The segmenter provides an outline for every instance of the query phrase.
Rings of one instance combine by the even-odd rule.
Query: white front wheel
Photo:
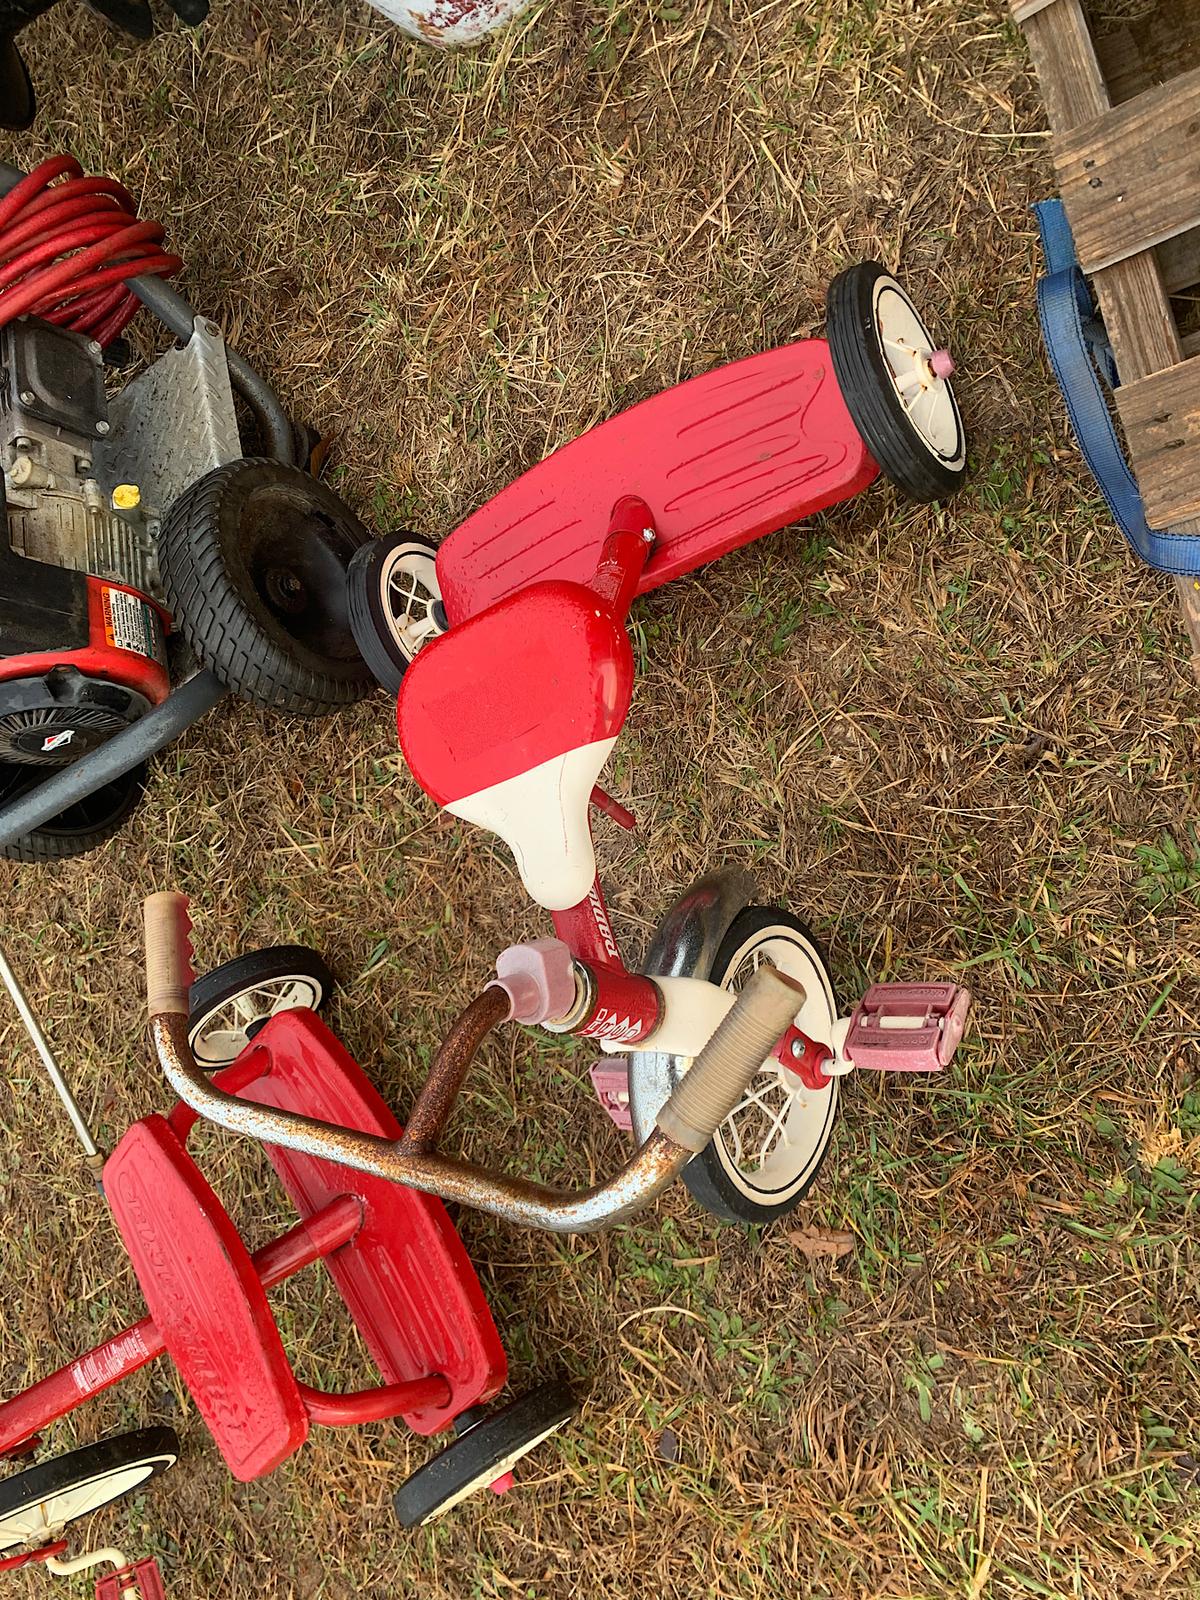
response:
[[[772,1056],[765,1060],[740,1101],[706,1147],[682,1171],[683,1181],[699,1204],[725,1220],[763,1225],[793,1210],[813,1184],[830,1143],[840,1096],[837,1078],[814,1091]],[[831,1047],[838,1010],[827,962],[812,932],[787,912],[774,907],[747,906],[732,919],[709,970],[690,973],[738,993],[759,967],[770,964],[802,984],[806,996],[795,1023],[812,1040]],[[691,1059],[646,1051],[629,1056],[630,1101],[635,1134],[644,1139],[671,1090],[691,1064]]]

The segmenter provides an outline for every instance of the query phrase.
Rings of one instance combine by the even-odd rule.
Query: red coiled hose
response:
[[[89,335],[105,346],[120,334],[137,310],[138,300],[126,286],[127,279],[146,274],[171,276],[182,268],[181,259],[160,249],[165,230],[155,221],[138,222],[134,198],[114,180],[86,176],[75,158],[59,155],[42,163],[0,200],[0,327],[26,312]]]

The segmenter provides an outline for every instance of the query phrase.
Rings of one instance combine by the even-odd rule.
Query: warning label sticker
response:
[[[106,638],[109,645],[166,664],[164,637],[161,620],[155,608],[146,601],[125,591],[104,586],[102,590],[103,612]]]

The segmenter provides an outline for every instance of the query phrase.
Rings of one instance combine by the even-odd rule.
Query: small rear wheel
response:
[[[408,1478],[393,1497],[397,1516],[405,1527],[415,1528],[450,1510],[473,1493],[497,1483],[526,1455],[567,1423],[578,1412],[578,1401],[567,1382],[559,1380],[532,1389],[493,1413],[473,1422],[452,1442]]]
[[[949,378],[954,366],[946,352],[939,349],[912,300],[894,277],[878,262],[866,261],[844,270],[831,284],[827,295],[828,339],[836,379],[851,417],[870,453],[888,477],[912,499],[923,502],[941,500],[960,487],[966,470],[966,437],[961,415]]]
[[[136,1490],[175,1463],[181,1450],[175,1431],[161,1426],[117,1435],[66,1454],[0,1480],[0,1559],[13,1556],[24,1550],[37,1551],[54,1541],[70,1523]]]
[[[205,1071],[216,1071],[232,1063],[272,1016],[300,1007],[320,1012],[337,986],[329,967],[317,952],[301,945],[272,946],[240,956],[195,979],[189,992],[188,1038],[197,1064]]]
[[[375,539],[355,553],[348,571],[349,614],[354,637],[360,651],[380,685],[393,695],[398,694],[404,672],[423,645],[446,629],[436,568],[436,544],[417,534],[402,532]]]

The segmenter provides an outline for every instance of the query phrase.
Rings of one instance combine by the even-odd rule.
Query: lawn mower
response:
[[[868,486],[882,467],[918,500],[954,490],[965,472],[966,438],[949,379],[953,368],[897,280],[876,262],[847,269],[830,288],[829,340],[808,340],[707,373],[613,418],[547,458],[468,519],[439,548],[411,533],[373,541],[350,561],[350,607],[357,643],[384,685],[396,691],[400,746],[415,780],[443,810],[496,833],[511,849],[525,892],[552,917],[555,936],[502,952],[493,982],[451,1028],[474,1041],[506,1019],[596,1042],[605,1058],[591,1077],[603,1105],[640,1147],[615,1179],[576,1196],[437,1156],[433,1147],[467,1069],[432,1073],[399,1144],[244,1104],[207,1079],[194,1040],[167,1006],[151,1021],[155,1048],[167,1080],[190,1107],[225,1127],[488,1211],[524,1225],[571,1232],[606,1226],[644,1204],[678,1173],[701,1204],[724,1219],[763,1224],[792,1211],[813,1183],[832,1136],[841,1078],[857,1066],[906,1072],[943,1070],[962,1037],[970,995],[953,982],[873,985],[849,1014],[841,1013],[820,941],[786,909],[757,905],[747,873],[716,870],[691,887],[667,914],[639,971],[626,965],[604,903],[592,838],[593,811],[631,828],[636,819],[598,784],[631,705],[634,669],[625,621],[636,595]],[[787,982],[769,1024],[737,1042],[740,999],[769,977]]]
[[[230,690],[265,706],[318,716],[361,696],[372,683],[349,629],[345,577],[350,556],[370,539],[367,530],[334,493],[305,470],[313,440],[290,420],[274,392],[163,279],[183,264],[163,248],[161,225],[138,220],[131,195],[111,180],[86,177],[72,157],[55,157],[27,176],[0,165],[0,448],[5,514],[0,526],[0,853],[25,862],[75,855],[109,838],[136,805],[146,778],[146,761]],[[121,335],[141,301],[178,342],[112,395],[106,382],[126,355]]]

